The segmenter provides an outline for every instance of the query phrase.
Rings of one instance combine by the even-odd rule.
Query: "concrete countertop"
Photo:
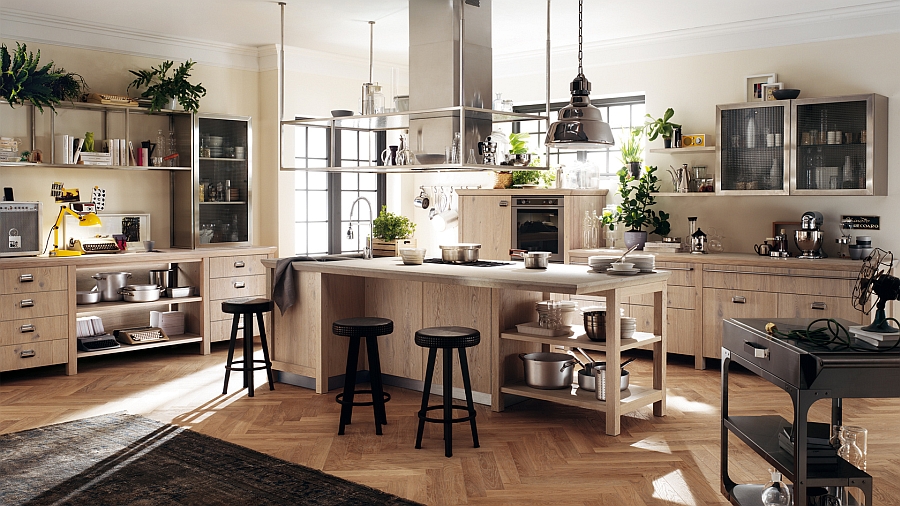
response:
[[[668,280],[669,272],[643,273],[631,276],[621,276],[595,272],[583,265],[552,264],[546,269],[526,269],[520,261],[508,265],[485,267],[440,264],[404,265],[399,257],[367,259],[355,259],[325,262],[305,261],[292,262],[293,268],[298,271],[306,271],[373,278],[402,279],[413,281],[528,291],[540,291],[563,294],[588,294],[611,289],[634,286]],[[278,259],[265,259],[262,264],[273,269]]]
[[[751,253],[730,253],[700,254],[652,252],[658,261],[691,263],[781,268],[823,270],[844,270],[859,271],[863,261],[837,258],[811,259],[766,257]],[[605,249],[577,249],[569,251],[570,255],[580,257],[618,252],[624,253],[624,249],[619,250]]]
[[[234,246],[232,247],[216,247],[192,249],[163,249],[150,252],[136,250],[109,254],[88,254],[77,256],[69,256],[53,257],[45,255],[37,256],[0,258],[0,268],[38,267],[46,267],[72,265],[79,267],[102,266],[131,264],[194,261],[204,258],[212,257],[274,253],[276,248],[260,246]]]

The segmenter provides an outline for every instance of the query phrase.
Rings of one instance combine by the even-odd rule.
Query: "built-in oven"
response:
[[[564,198],[560,196],[515,196],[513,200],[512,213],[512,242],[513,248],[531,251],[546,251],[551,253],[550,262],[564,262],[564,223],[563,218]],[[520,256],[511,258],[521,260]]]

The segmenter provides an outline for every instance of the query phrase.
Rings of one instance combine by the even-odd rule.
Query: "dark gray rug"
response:
[[[0,436],[0,504],[57,505],[234,505],[243,504],[266,505],[413,505],[417,503],[193,431],[134,415],[115,413]]]

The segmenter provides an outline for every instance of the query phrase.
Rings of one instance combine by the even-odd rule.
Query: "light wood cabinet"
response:
[[[459,197],[459,236],[460,242],[469,243],[478,243],[482,245],[479,255],[479,259],[508,260],[511,246],[512,198],[508,193],[499,195],[468,195]]]
[[[0,269],[0,372],[65,363],[68,361],[68,323],[69,303],[67,287],[67,267],[29,267]]]
[[[704,309],[703,326],[702,352],[704,357],[721,358],[721,340],[723,320],[733,318],[765,318],[777,315],[778,307],[778,294],[745,290],[712,289],[706,288],[703,292],[703,305]]]
[[[866,325],[867,316],[860,311],[854,308],[850,298],[788,294],[778,294],[778,318],[838,318]]]
[[[234,298],[253,297],[265,297],[267,283],[265,271],[261,261],[267,255],[236,255],[211,258],[209,264],[209,300],[210,342],[216,342],[230,339],[233,315],[222,312],[221,305],[223,301]],[[239,323],[239,328],[243,329],[244,322],[242,316]]]

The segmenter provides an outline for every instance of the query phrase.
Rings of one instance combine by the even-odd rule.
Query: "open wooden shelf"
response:
[[[130,352],[153,348],[172,346],[202,341],[204,337],[194,334],[183,334],[175,336],[169,336],[169,340],[165,341],[158,341],[132,345],[128,344],[120,344],[120,348],[115,348],[103,350],[91,351],[78,351],[77,356],[79,358]]]
[[[606,342],[591,341],[586,335],[583,326],[572,325],[573,334],[568,336],[543,336],[519,333],[514,328],[501,333],[500,338],[521,341],[569,347],[578,347],[606,353]],[[660,341],[661,337],[651,333],[641,332],[635,332],[634,337],[621,340],[621,351],[642,347]]]
[[[511,394],[563,404],[606,412],[608,408],[607,403],[596,399],[595,392],[582,390],[575,385],[571,388],[548,390],[529,387],[523,381],[511,383],[500,388],[502,393]],[[660,400],[663,398],[663,391],[631,384],[628,389],[621,392],[621,398],[619,404],[619,413],[626,413]]]
[[[651,153],[682,154],[713,153],[715,152],[715,146],[701,146],[695,147],[674,148],[653,148],[648,150]]]
[[[199,302],[204,299],[199,296],[191,296],[187,297],[175,297],[171,298],[165,297],[161,297],[158,301],[146,302],[136,302],[114,301],[102,302],[93,304],[77,305],[77,316],[92,315],[105,312],[123,309],[133,309],[141,307],[147,307],[165,305]]]

